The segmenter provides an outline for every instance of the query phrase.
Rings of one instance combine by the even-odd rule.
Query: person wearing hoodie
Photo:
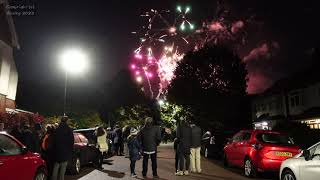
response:
[[[138,132],[135,128],[131,128],[130,133],[130,134],[127,138],[127,143],[129,152],[130,164],[131,177],[137,177],[136,173],[135,172],[135,165],[137,160],[140,160],[140,154],[141,148],[140,143],[137,138],[137,134]]]
[[[191,140],[191,129],[188,123],[184,117],[181,117],[180,121],[181,121],[179,126],[177,128],[177,137],[179,144],[178,148],[179,160],[179,171],[175,174],[179,176],[185,175],[189,175],[190,156]]]
[[[64,180],[64,176],[66,171],[66,169],[68,162],[72,157],[72,155],[74,147],[74,141],[73,130],[67,125],[68,118],[67,116],[63,116],[60,123],[56,129],[53,134],[53,149],[54,163],[53,170],[51,178],[53,180]]]
[[[161,133],[160,128],[159,126],[155,126],[151,123],[153,123],[153,118],[149,117],[147,117],[145,121],[145,125],[140,132],[138,136],[139,139],[142,145],[143,157],[143,167],[142,174],[144,178],[147,176],[148,165],[148,161],[151,157],[153,176],[155,178],[159,178],[158,174],[157,173],[157,146],[160,144],[161,140]]]

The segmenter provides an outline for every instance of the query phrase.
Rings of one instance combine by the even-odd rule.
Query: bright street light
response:
[[[70,49],[66,50],[62,53],[60,58],[61,64],[65,72],[65,81],[64,100],[64,117],[66,114],[66,105],[67,89],[67,85],[68,73],[75,74],[83,73],[88,67],[88,58],[86,54],[82,50],[73,48],[74,49]]]
[[[78,49],[70,49],[65,51],[64,51],[61,56],[61,63],[64,69],[67,73],[71,73],[73,74],[80,73],[86,70],[87,66],[88,66],[87,59],[88,59],[86,54],[82,51]]]

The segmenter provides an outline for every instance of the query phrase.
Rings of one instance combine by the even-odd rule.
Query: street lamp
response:
[[[87,60],[87,56],[84,52],[79,49],[74,49],[69,49],[64,51],[61,55],[61,64],[65,72],[65,80],[64,99],[64,117],[66,114],[66,105],[67,87],[68,73],[74,74],[78,74],[84,72],[88,65]]]

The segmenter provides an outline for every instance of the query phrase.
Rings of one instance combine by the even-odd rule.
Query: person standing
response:
[[[191,172],[196,173],[201,173],[201,158],[200,154],[201,146],[201,136],[202,132],[200,128],[193,123],[190,125],[191,127],[192,136],[191,141],[191,153],[190,157],[191,161]]]
[[[130,134],[131,129],[132,129],[131,127],[127,125],[127,127],[126,125],[123,129],[123,134],[122,132],[123,136],[123,143],[124,149],[123,147],[124,155],[127,159],[128,157],[129,159],[129,155],[128,142],[128,137]]]
[[[140,132],[138,136],[140,141],[142,145],[143,157],[143,167],[142,174],[144,178],[146,177],[148,168],[148,161],[149,157],[151,158],[153,175],[154,178],[159,178],[158,174],[157,173],[157,146],[160,144],[161,140],[161,134],[160,127],[158,126],[152,126],[153,120],[151,117],[147,117],[145,121],[145,125]]]
[[[26,122],[23,126],[22,135],[22,139],[21,139],[23,144],[32,152],[38,152],[37,149],[36,141],[36,137],[34,133],[30,130],[30,125],[27,123]]]
[[[185,175],[189,175],[190,158],[191,138],[191,129],[187,121],[183,117],[179,119],[181,120],[180,125],[177,129],[177,137],[179,144],[178,148],[179,158],[179,171],[175,174],[179,176]]]
[[[96,145],[98,152],[98,156],[97,160],[98,169],[102,170],[103,169],[102,164],[103,166],[104,155],[108,150],[107,138],[107,134],[105,130],[100,125],[96,131],[97,141]]]
[[[54,128],[52,125],[48,125],[46,128],[46,131],[44,136],[42,140],[41,146],[42,152],[42,157],[45,161],[47,166],[48,172],[48,177],[51,177],[52,172],[53,168],[52,146],[53,142],[53,133],[55,129]]]
[[[121,156],[123,155],[123,143],[122,130],[117,124],[116,127],[114,131],[115,131],[115,136],[114,140],[116,155]]]
[[[72,158],[72,155],[74,147],[74,141],[73,130],[67,125],[68,118],[67,116],[63,116],[60,123],[56,129],[53,134],[53,139],[54,165],[51,180],[64,180],[64,176],[65,174],[68,161]]]
[[[141,147],[139,142],[137,138],[137,134],[138,132],[135,128],[131,128],[130,133],[130,135],[128,137],[128,142],[127,142],[129,154],[130,161],[130,165],[131,177],[135,178],[136,177],[137,177],[135,170],[135,165],[137,160],[140,160],[140,155]]]

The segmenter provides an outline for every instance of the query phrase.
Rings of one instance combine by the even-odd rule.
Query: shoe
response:
[[[160,178],[158,175],[153,175],[153,178],[157,179]]]
[[[179,171],[174,174],[177,176],[183,176],[183,171]]]
[[[187,171],[182,172],[184,173],[184,175],[188,176],[189,174],[189,172]]]
[[[199,174],[201,174],[202,170],[200,170],[196,172]]]
[[[148,177],[145,175],[143,175],[144,180],[146,178]]]
[[[103,170],[105,168],[101,167],[96,168],[99,170]]]
[[[131,176],[132,178],[136,178],[138,176],[134,173],[132,173]]]

